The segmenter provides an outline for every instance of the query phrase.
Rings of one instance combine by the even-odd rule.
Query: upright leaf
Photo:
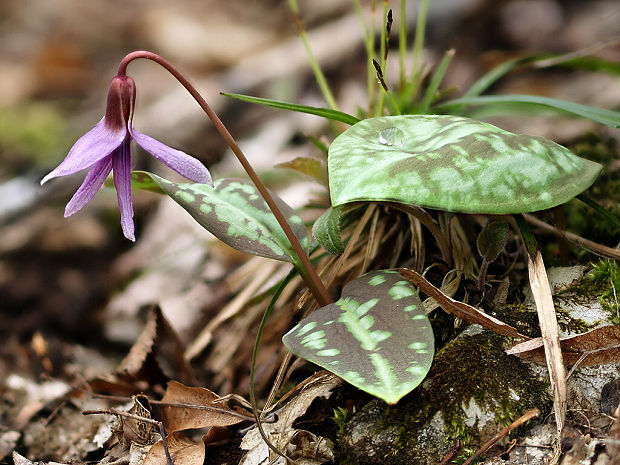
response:
[[[333,207],[355,201],[390,201],[451,211],[471,213],[506,214],[542,210],[567,202],[592,184],[602,168],[599,164],[578,157],[565,148],[547,139],[511,133],[489,124],[462,117],[429,115],[404,115],[366,119],[356,124],[337,137],[330,146],[328,162],[330,192]]]
[[[312,230],[312,234],[320,245],[333,255],[338,255],[344,252],[344,245],[341,238],[340,217],[342,213],[342,207],[336,207],[334,208],[330,208],[317,219],[314,224]]]
[[[180,205],[201,225],[225,243],[238,250],[248,253],[278,260],[297,263],[296,255],[283,230],[256,188],[250,181],[226,178],[217,180],[212,187],[206,184],[191,183],[177,184],[150,173],[134,172],[133,176],[140,178],[140,186],[152,187],[144,180],[144,174],[148,177],[168,195]],[[274,199],[282,211],[296,236],[305,248],[308,244],[307,233],[302,220],[289,205],[272,193]]]
[[[487,223],[478,236],[476,244],[479,253],[486,261],[491,262],[497,259],[508,240],[510,231],[508,223],[504,221],[492,221]]]
[[[312,313],[284,336],[283,343],[295,354],[321,366],[334,373],[356,387],[393,404],[420,384],[430,368],[434,352],[434,336],[429,322],[415,288],[395,271],[382,270],[369,273],[349,283],[343,289],[342,296],[338,301]]]

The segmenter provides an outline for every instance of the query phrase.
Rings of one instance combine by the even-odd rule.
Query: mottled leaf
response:
[[[617,363],[620,358],[620,326],[612,325],[602,327],[580,334],[560,339],[560,345],[564,362],[570,366],[580,360],[580,366],[603,365],[601,364]],[[540,337],[513,346],[505,352],[540,364],[546,364],[542,337]]]
[[[337,137],[330,146],[328,162],[330,190],[332,205],[336,206],[355,201],[390,201],[457,212],[497,214],[509,214],[547,209],[566,202],[590,186],[599,174],[602,166],[572,154],[569,150],[547,139],[510,133],[487,123],[456,116],[420,115],[404,115],[366,119],[356,124]]]
[[[296,255],[283,230],[256,188],[250,181],[226,178],[217,180],[212,187],[206,184],[192,183],[177,184],[150,173],[136,172],[140,176],[145,175],[181,206],[200,224],[225,243],[238,250],[248,253],[278,260],[294,263],[297,261]],[[272,193],[275,201],[284,214],[294,233],[303,246],[307,248],[308,241],[305,227],[302,220],[289,205]]]
[[[429,370],[434,355],[434,339],[432,329],[415,288],[395,271],[382,270],[369,273],[347,284],[343,289],[341,299],[312,313],[284,336],[283,341],[294,354],[321,366],[334,373],[356,387],[393,404],[420,384]]]
[[[477,248],[480,255],[489,262],[492,262],[496,259],[503,249],[509,237],[509,232],[510,232],[508,223],[504,221],[491,221],[485,225],[485,226],[477,237]]]
[[[314,224],[312,230],[312,234],[319,244],[329,252],[334,255],[338,255],[344,252],[344,245],[341,238],[340,218],[342,210],[341,206],[340,207],[330,208],[317,219]]]
[[[151,177],[149,173],[138,171],[132,171],[131,176],[131,180],[132,188],[154,192],[160,194],[166,194],[155,182]],[[110,174],[104,183],[105,187],[115,188],[112,174]]]

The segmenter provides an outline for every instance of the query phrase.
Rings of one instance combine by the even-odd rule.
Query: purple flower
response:
[[[54,177],[70,175],[88,168],[89,171],[83,183],[66,206],[64,216],[68,217],[83,208],[94,196],[100,188],[111,171],[113,171],[123,233],[129,239],[135,242],[131,188],[131,159],[130,144],[133,139],[146,151],[183,176],[195,182],[213,184],[208,170],[199,161],[183,152],[172,148],[136,130],[133,126],[133,115],[136,93],[135,84],[132,78],[122,75],[116,75],[110,85],[105,116],[95,127],[80,138],[73,146],[64,160],[51,172],[42,179],[41,185]]]

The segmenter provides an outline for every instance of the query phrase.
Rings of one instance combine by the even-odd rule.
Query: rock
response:
[[[485,464],[515,465],[524,463],[541,464],[550,451],[555,438],[555,427],[551,413],[552,398],[546,367],[504,354],[506,339],[472,324],[455,339],[438,351],[425,382],[393,407],[378,400],[373,400],[353,416],[346,426],[341,442],[348,458],[362,465],[386,463],[393,465],[416,463],[440,463],[458,438],[463,446],[462,453],[468,456],[507,425],[531,408],[538,407],[543,414],[512,435],[521,438],[517,446],[511,449],[508,456],[489,453]],[[588,424],[603,429],[609,426],[609,420],[601,411],[601,406],[609,414],[611,404],[617,403],[619,363],[575,368],[568,380],[568,428],[574,430],[577,440],[582,433],[570,424],[580,427],[587,415]],[[576,282],[565,293],[566,285],[581,277],[582,269],[554,270],[552,284],[558,292],[555,298],[561,309],[558,313],[563,337],[611,324],[612,315],[602,309],[599,301],[579,302]],[[499,312],[498,318],[533,336],[537,330],[537,320],[534,310],[512,305]],[[570,449],[573,438],[565,445]],[[580,412],[571,416],[570,411]]]
[[[378,400],[372,401],[358,412],[349,422],[342,439],[342,444],[348,453],[348,458],[363,464],[389,463],[394,465],[416,463],[439,463],[444,455],[448,453],[457,438],[462,444],[475,446],[489,440],[506,425],[529,409],[537,407],[546,412],[550,411],[551,399],[546,381],[540,378],[526,363],[504,353],[505,338],[474,325],[439,351],[425,382],[397,405],[391,407]],[[382,461],[384,457],[389,457],[389,461]]]

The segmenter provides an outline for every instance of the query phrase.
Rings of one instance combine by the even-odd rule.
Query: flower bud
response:
[[[110,85],[104,122],[108,128],[117,130],[122,129],[127,129],[132,117],[136,94],[135,81],[130,77],[117,75],[112,80]]]

